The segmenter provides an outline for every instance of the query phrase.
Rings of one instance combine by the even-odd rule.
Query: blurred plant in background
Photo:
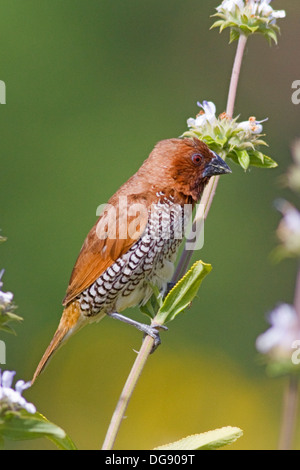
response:
[[[272,375],[279,375],[293,372],[300,371],[300,367],[292,363],[292,355],[294,344],[300,340],[300,320],[295,308],[293,305],[285,304],[280,304],[269,314],[268,318],[271,328],[257,338],[256,346],[259,352],[266,355],[268,362],[268,373]]]
[[[31,382],[26,382],[23,380],[16,381],[15,388],[12,387],[14,377],[17,372],[8,370],[0,371],[0,448],[4,446],[4,439],[19,440],[23,440],[34,439],[44,437],[49,439],[61,449],[74,450],[76,449],[75,445],[62,429],[48,421],[44,416],[37,412],[34,404],[27,402],[22,393],[31,386]],[[14,313],[16,307],[13,303],[13,294],[10,292],[2,292],[3,284],[2,279],[4,272],[3,268],[0,273],[0,331],[15,333],[9,324],[14,321],[20,321],[24,319]],[[1,237],[0,242],[6,241],[6,238]]]
[[[282,424],[279,446],[280,449],[291,449],[293,444],[293,438],[296,422],[296,413],[298,401],[298,378],[300,370],[300,270],[299,267],[296,283],[294,301],[294,305],[284,304],[279,305],[269,316],[271,328],[258,337],[256,344],[258,351],[262,354],[267,365],[267,373],[272,376],[288,375],[288,383],[285,394]],[[282,213],[282,218],[277,229],[277,236],[280,243],[274,251],[273,256],[276,261],[280,261],[286,258],[294,258],[300,267],[300,213],[297,207],[285,200],[275,201],[276,208]],[[299,197],[300,193],[300,139],[297,139],[292,147],[292,155],[294,162],[290,167],[284,179],[285,185]]]
[[[57,445],[58,448],[66,450],[75,450],[76,448],[74,444],[62,429],[51,423],[43,416],[36,411],[36,407],[31,403],[27,402],[22,393],[31,386],[31,382],[25,382],[21,380],[16,381],[15,388],[12,387],[14,377],[16,372],[7,370],[0,373],[0,446],[3,447],[5,438],[13,440],[23,440],[34,439],[43,437],[47,438]]]
[[[14,313],[14,311],[16,308],[13,302],[13,294],[10,292],[2,292],[3,284],[2,280],[4,273],[4,268],[0,272],[0,330],[11,333],[14,333],[14,331],[9,324],[14,321],[22,321],[22,318]],[[0,243],[6,241],[6,238],[0,236]]]

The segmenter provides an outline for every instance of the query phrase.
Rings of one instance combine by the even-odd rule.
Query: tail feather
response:
[[[55,333],[53,338],[50,344],[46,350],[41,360],[38,365],[33,377],[31,384],[33,384],[42,371],[43,371],[51,357],[54,353],[61,345],[68,332],[67,328],[63,329],[58,328]]]
[[[82,322],[80,322],[80,307],[77,301],[73,302],[67,307],[64,310],[58,327],[51,342],[45,352],[37,367],[32,379],[31,384],[33,384],[37,378],[46,366],[49,360],[52,356],[65,341],[76,331],[82,326]]]

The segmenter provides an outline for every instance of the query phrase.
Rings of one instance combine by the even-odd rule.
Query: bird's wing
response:
[[[148,221],[148,211],[146,206],[142,206],[145,210],[132,214],[123,208],[112,206],[112,210],[104,211],[95,225],[89,233],[83,245],[72,272],[66,295],[63,301],[63,305],[66,306],[88,287],[94,283],[102,274],[108,268],[120,257],[128,251],[134,243],[136,243],[144,231]]]

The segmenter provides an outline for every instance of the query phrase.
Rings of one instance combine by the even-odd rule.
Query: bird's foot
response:
[[[154,340],[154,341],[150,354],[152,354],[157,348],[161,343],[159,332],[160,329],[167,331],[168,329],[166,326],[155,323],[150,324],[152,325],[145,325],[144,334],[145,332],[144,339],[146,335],[147,335],[151,336]]]
[[[150,325],[138,322],[116,312],[112,312],[114,313],[109,313],[108,316],[126,323],[131,325],[143,332],[145,335],[149,335],[150,336],[154,339],[154,343],[152,348],[151,353],[153,353],[161,343],[159,332],[160,329],[167,330],[169,329],[166,326],[158,324],[154,322]]]

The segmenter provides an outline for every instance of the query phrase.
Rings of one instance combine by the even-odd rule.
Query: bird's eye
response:
[[[202,155],[198,154],[193,154],[191,158],[193,163],[196,165],[197,165],[201,164],[203,156],[202,158]]]

